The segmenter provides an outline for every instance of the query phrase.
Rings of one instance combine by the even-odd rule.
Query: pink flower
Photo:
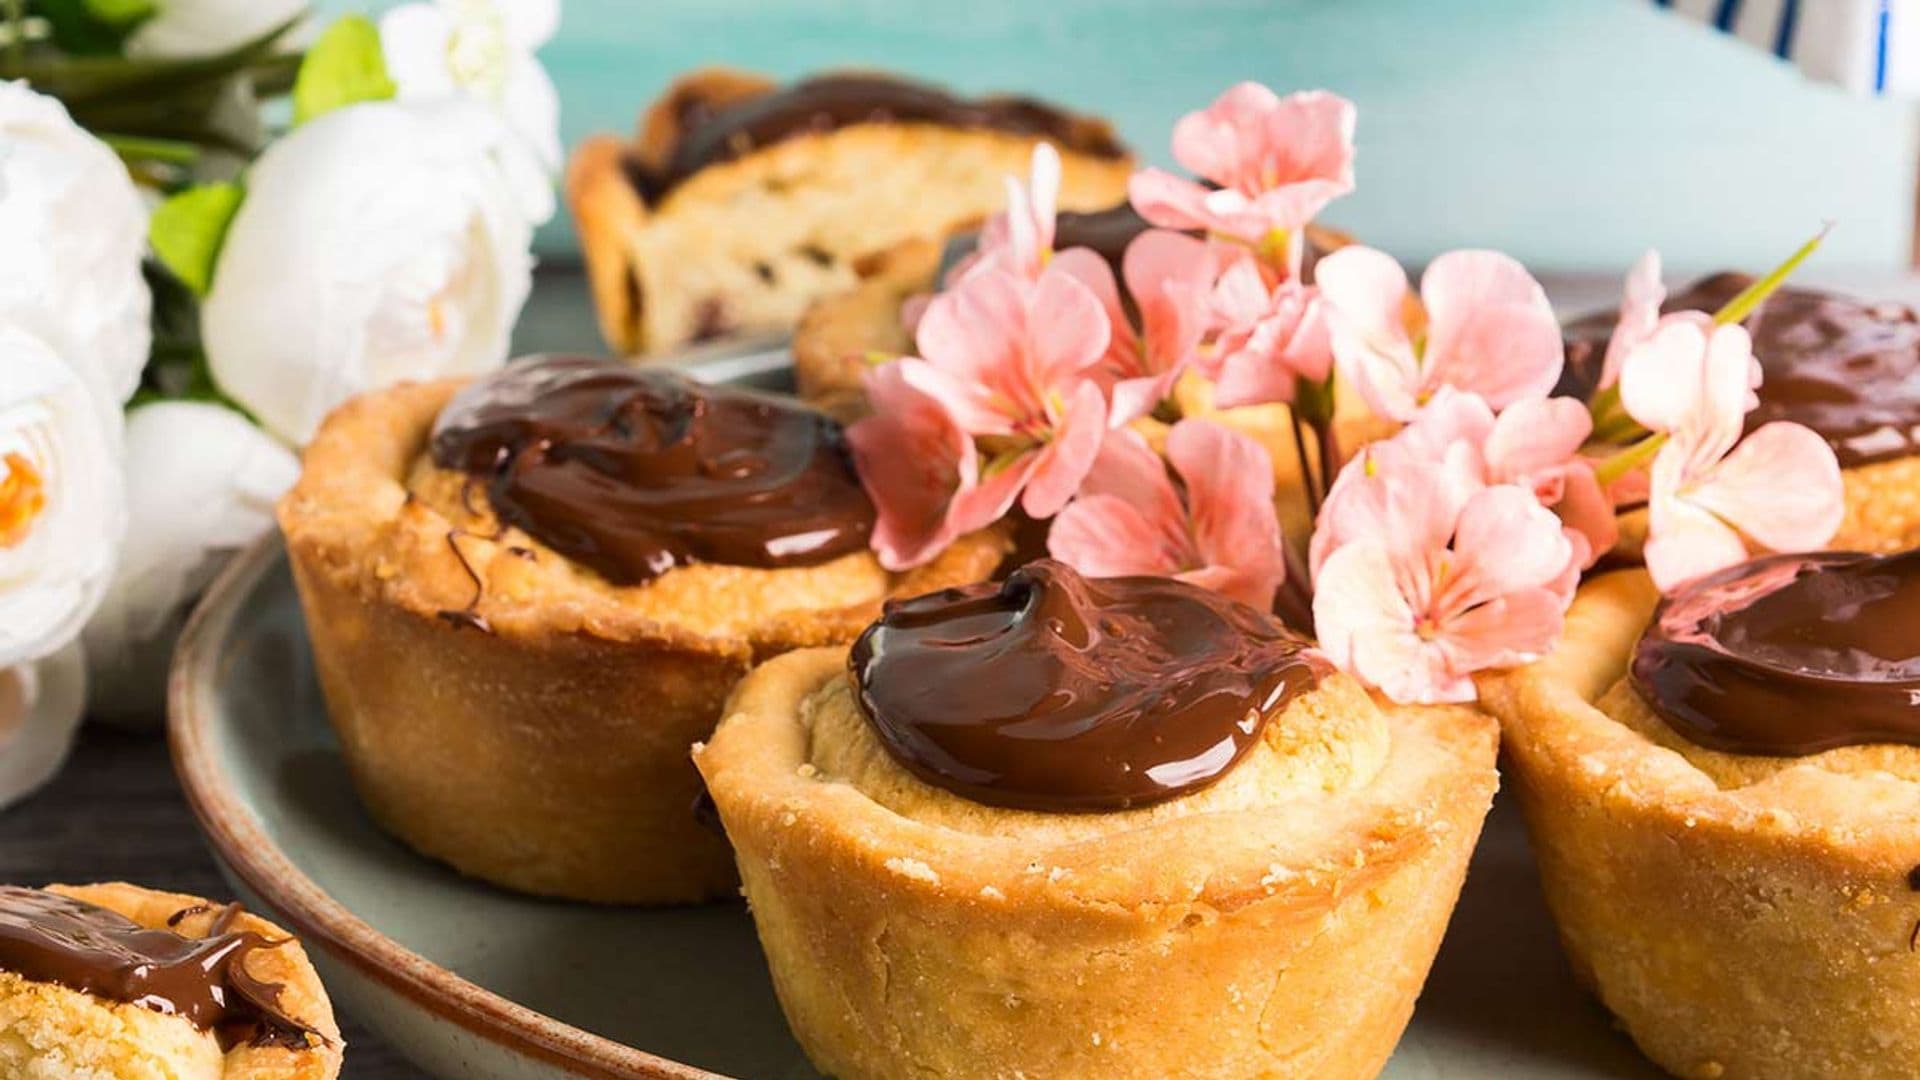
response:
[[[1578,572],[1576,548],[1558,520],[1526,488],[1506,484],[1483,487],[1455,484],[1440,464],[1411,461],[1363,475],[1352,490],[1366,493],[1353,504],[1375,512],[1377,519],[1327,556],[1315,579],[1314,619],[1322,648],[1338,666],[1402,703],[1462,702],[1476,697],[1471,675],[1477,671],[1529,662],[1548,652],[1560,634]]]
[[[878,514],[870,544],[887,570],[904,570],[930,560],[963,533],[987,523],[965,521],[956,510],[977,512],[978,459],[974,444],[939,398],[919,388],[915,382],[924,380],[925,361],[907,358],[889,362],[868,372],[865,386],[874,411],[845,431],[859,477]]]
[[[1239,259],[1221,275],[1208,300],[1213,323],[1221,328],[1210,348],[1200,354],[1197,367],[1214,383],[1214,404],[1220,408],[1293,401],[1301,381],[1319,383],[1327,380],[1333,361],[1329,333],[1317,291],[1293,278],[1283,279],[1270,288],[1258,262],[1250,258]]]
[[[1058,196],[1061,180],[1061,160],[1053,145],[1041,141],[1033,149],[1030,181],[1024,186],[1013,176],[1006,177],[1007,204],[1004,211],[990,218],[982,228],[977,253],[953,271],[952,281],[980,266],[994,265],[1031,280],[1037,278],[1050,260],[1055,239]]]
[[[1529,489],[1576,534],[1583,569],[1611,548],[1619,536],[1614,504],[1597,479],[1593,462],[1579,454],[1592,430],[1592,418],[1584,405],[1571,398],[1531,398],[1516,402],[1497,415],[1479,396],[1444,388],[1425,410],[1385,444],[1417,460],[1444,461],[1455,455],[1470,470],[1477,464],[1479,481],[1485,484],[1514,484]]]
[[[1123,428],[1110,430],[1082,491],[1053,522],[1048,540],[1050,554],[1089,576],[1159,575],[1177,577],[1267,611],[1285,575],[1285,558],[1272,495],[1272,464],[1265,450],[1251,438],[1204,420],[1185,420],[1173,426],[1167,437],[1167,457],[1182,482],[1185,500],[1168,475],[1167,466],[1136,432]]]
[[[1405,273],[1391,256],[1355,245],[1321,258],[1314,272],[1332,329],[1332,349],[1343,376],[1353,382],[1376,414],[1393,420],[1410,421],[1443,386],[1478,394],[1497,410],[1521,399],[1546,397],[1558,380],[1565,359],[1560,327],[1542,288],[1517,261],[1496,252],[1467,250],[1442,254],[1424,271],[1419,298],[1411,294]]]
[[[1173,154],[1182,166],[1220,187],[1216,189],[1151,168],[1134,174],[1128,191],[1133,205],[1150,222],[1171,228],[1208,230],[1261,246],[1288,240],[1334,199],[1353,191],[1353,137],[1356,115],[1352,102],[1323,90],[1295,93],[1283,98],[1258,83],[1243,82],[1228,89],[1208,109],[1183,116],[1173,131]]]
[[[917,329],[917,342],[924,365],[913,369],[919,390],[939,400],[961,430],[973,436],[986,461],[981,470],[981,499],[991,496],[989,521],[1005,513],[1017,496],[1028,515],[1042,519],[1057,513],[1077,489],[1097,454],[1106,424],[1107,404],[1090,371],[1106,353],[1111,329],[1098,297],[1072,275],[1049,270],[1032,283],[1000,268],[982,268],[931,301]]]
[[[1052,265],[1086,284],[1103,305],[1110,328],[1110,340],[1100,372],[1111,384],[1110,425],[1119,426],[1150,413],[1167,396],[1191,359],[1207,326],[1206,298],[1217,270],[1217,256],[1205,241],[1181,233],[1156,229],[1143,232],[1127,246],[1121,267],[1128,295],[1139,313],[1141,329],[1136,333],[1108,263],[1089,248],[1075,248],[1060,252]]]
[[[1650,574],[1663,591],[1748,558],[1747,539],[1774,551],[1816,550],[1830,540],[1844,516],[1844,496],[1839,465],[1826,441],[1805,426],[1784,422],[1768,423],[1741,439],[1745,414],[1756,405],[1760,373],[1748,333],[1742,327],[1715,325],[1710,319],[1667,316],[1649,339],[1625,356],[1620,376],[1621,399],[1631,416],[1663,438],[1651,468],[1649,535],[1644,552]]]
[[[1609,340],[1597,389],[1604,390],[1617,382],[1625,356],[1652,336],[1661,318],[1661,307],[1667,295],[1662,279],[1662,265],[1658,250],[1647,250],[1630,270],[1626,278],[1618,321]]]

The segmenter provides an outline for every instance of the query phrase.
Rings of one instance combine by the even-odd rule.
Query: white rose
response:
[[[74,644],[45,659],[0,670],[0,810],[16,803],[51,780],[66,759],[86,705],[86,672],[80,648]]]
[[[113,569],[125,522],[124,491],[118,456],[117,412],[105,413],[80,377],[45,343],[14,327],[0,324],[0,668],[7,668],[51,654],[72,640],[98,605]]]
[[[0,321],[29,330],[84,374],[107,408],[115,409],[134,391],[149,353],[151,297],[140,267],[146,247],[147,209],[124,166],[109,148],[75,124],[59,102],[29,89],[24,82],[0,82],[0,254]]]
[[[249,172],[245,200],[230,225],[202,313],[203,338],[215,379],[224,390],[285,441],[304,445],[328,410],[356,393],[404,380],[483,372],[505,361],[514,323],[531,287],[530,225],[517,208],[496,155],[505,130],[487,113],[471,105],[419,106],[384,102],[351,106],[323,114],[271,145]]]
[[[139,25],[125,43],[130,56],[155,59],[199,59],[226,53],[259,38],[305,13],[307,0],[160,0],[157,11]]]
[[[229,556],[272,527],[275,500],[297,479],[300,464],[292,453],[234,411],[214,404],[180,401],[143,405],[127,414],[125,460],[129,504],[128,539],[103,603],[86,628],[83,639],[94,680],[93,713],[119,719],[149,718],[161,714],[172,644],[194,600]]]
[[[425,102],[465,99],[493,108],[517,138],[504,162],[534,224],[549,220],[556,208],[552,180],[561,167],[559,94],[534,53],[554,35],[559,21],[559,0],[434,0],[405,4],[388,12],[379,23],[384,59],[400,100]]]

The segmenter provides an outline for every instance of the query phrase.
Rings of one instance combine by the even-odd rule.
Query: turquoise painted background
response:
[[[1514,253],[1544,271],[1622,268],[1646,246],[1659,246],[1676,268],[1770,264],[1830,217],[1840,223],[1821,259],[1828,267],[1904,265],[1911,246],[1916,150],[1914,109],[1814,84],[1766,54],[1639,0],[657,0],[565,0],[563,32],[542,54],[561,90],[568,142],[594,131],[629,129],[640,106],[680,70],[706,63],[729,63],[791,76],[830,66],[871,65],[906,70],[969,90],[1016,89],[1109,114],[1144,156],[1165,161],[1170,124],[1235,80],[1250,77],[1284,89],[1324,86],[1353,97],[1360,106],[1359,190],[1325,217],[1414,262],[1456,245],[1490,246]],[[570,231],[559,222],[541,237],[548,252],[570,248]],[[326,0],[332,10],[363,6]]]

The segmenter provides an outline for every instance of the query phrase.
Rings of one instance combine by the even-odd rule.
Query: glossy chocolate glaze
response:
[[[964,99],[933,86],[884,75],[848,73],[817,76],[720,108],[694,100],[683,103],[679,116],[680,140],[665,164],[656,171],[635,171],[634,180],[649,200],[655,200],[704,167],[745,155],[788,138],[866,123],[930,123],[955,127],[989,129],[1050,139],[1066,150],[1108,158],[1124,157],[1126,149],[1103,124],[1076,117],[1037,100],[1009,95]]]
[[[467,472],[483,483],[496,514],[563,554],[619,584],[644,583],[677,566],[700,561],[758,568],[809,565],[867,548],[875,511],[858,481],[838,423],[793,401],[733,387],[702,385],[676,373],[578,357],[539,357],[517,362],[462,389],[443,410],[432,432],[431,452],[436,465]]]
[[[1776,419],[1804,424],[1827,439],[1844,467],[1914,454],[1920,446],[1920,315],[1901,304],[1869,304],[1814,290],[1782,287],[1746,321],[1764,374],[1759,407],[1747,416],[1748,430]],[[1577,320],[1566,327],[1568,355],[1560,392],[1586,396],[1596,382],[1616,313],[1607,311]],[[1754,281],[1749,275],[1720,272],[1669,297],[1664,310],[1716,311]]]
[[[1920,742],[1920,551],[1889,556],[1848,553],[1773,555],[1745,563],[1688,585],[1663,601],[1636,649],[1631,668],[1633,685],[1659,716],[1684,737],[1704,747],[1742,754],[1799,756],[1844,745]]]
[[[287,1014],[280,1006],[281,986],[258,979],[245,970],[245,956],[257,950],[277,946],[257,933],[227,929],[239,906],[227,907],[206,937],[195,940],[168,929],[147,929],[114,911],[47,891],[0,885],[0,969],[35,982],[56,984],[109,1001],[182,1017],[201,1030],[215,1034],[224,1049],[244,1043],[304,1048],[325,1037]]]
[[[849,658],[860,708],[891,755],[919,778],[977,802],[1026,810],[1084,812],[1126,809],[1180,796],[1219,780],[1257,741],[1266,718],[1318,682],[1326,668],[1305,642],[1269,615],[1199,587],[1162,577],[1086,579],[1059,562],[1040,560],[1018,569],[1003,582],[967,586],[895,603],[856,641]]]

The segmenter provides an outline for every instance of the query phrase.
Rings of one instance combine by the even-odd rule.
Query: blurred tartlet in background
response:
[[[578,147],[568,168],[567,197],[578,226],[603,335],[617,352],[642,355],[728,335],[786,332],[812,301],[854,285],[860,259],[911,238],[939,237],[1002,208],[1008,177],[1024,174],[1035,144],[1050,141],[1063,153],[1061,208],[1087,211],[1121,202],[1134,161],[1105,121],[1021,97],[958,98],[938,88],[879,73],[827,73],[784,86],[755,73],[709,67],[681,77],[646,112],[635,140],[598,135]]]

